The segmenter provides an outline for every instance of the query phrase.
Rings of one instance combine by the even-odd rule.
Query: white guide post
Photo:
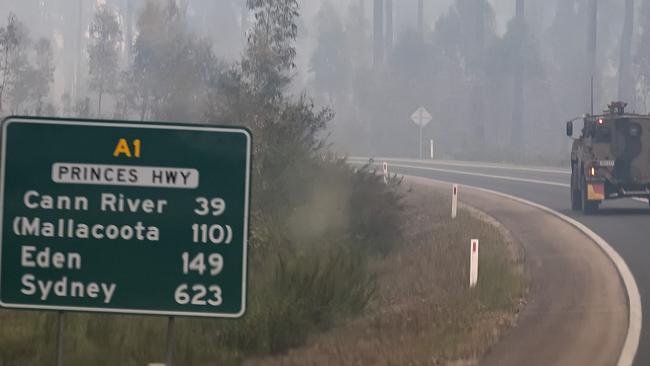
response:
[[[478,280],[478,263],[479,243],[479,239],[472,239],[470,247],[470,271],[469,282],[470,288],[476,287]]]
[[[457,215],[458,194],[458,185],[454,183],[452,190],[452,202],[451,215],[452,219],[455,219]]]
[[[434,160],[434,142],[432,138],[430,141],[430,156],[431,160]]]
[[[389,175],[388,168],[388,164],[387,162],[383,162],[383,172],[384,180],[385,184],[388,184],[388,179]]]

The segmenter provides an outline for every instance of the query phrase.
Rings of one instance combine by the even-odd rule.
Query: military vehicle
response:
[[[573,210],[582,210],[586,215],[595,212],[603,200],[630,197],[648,198],[650,194],[650,115],[642,115],[625,113],[626,102],[613,102],[608,106],[609,110],[600,115],[588,115],[581,117],[584,121],[580,137],[573,137],[573,122],[581,118],[569,121],[566,125],[566,134],[574,139],[571,154],[571,205]]]

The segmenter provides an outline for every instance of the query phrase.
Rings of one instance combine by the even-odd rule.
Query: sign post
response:
[[[423,156],[422,141],[422,135],[423,129],[432,119],[431,114],[423,107],[419,107],[411,116],[411,120],[417,125],[419,126],[419,157],[421,160]]]
[[[246,129],[175,124],[20,118],[11,117],[2,122],[2,149],[0,175],[0,306],[8,308],[162,315],[236,318],[244,315],[246,302],[247,248],[251,155],[251,136]],[[61,333],[64,318],[61,314],[59,328]]]
[[[56,363],[57,366],[63,366],[63,343],[64,321],[64,311],[59,311],[57,316],[58,320],[57,344],[57,348]]]
[[[175,320],[174,316],[169,316],[168,319],[167,331],[166,350],[166,366],[173,366],[173,352],[174,334],[174,330]]]
[[[478,261],[479,243],[479,239],[472,239],[470,247],[470,269],[469,282],[470,288],[476,287],[478,280]]]

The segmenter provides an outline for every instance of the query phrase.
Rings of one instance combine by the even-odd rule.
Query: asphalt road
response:
[[[617,269],[609,258],[579,229],[557,217],[527,204],[475,189],[463,188],[463,200],[482,211],[488,213],[508,229],[510,235],[522,245],[526,254],[527,269],[532,281],[526,305],[519,316],[516,327],[508,330],[497,343],[481,360],[480,366],[554,366],[575,365],[608,366],[616,364],[627,334],[628,314],[625,290],[620,281]],[[430,186],[440,191],[449,191],[449,185],[423,178],[408,176],[407,183],[415,190],[420,190],[422,185]]]
[[[523,167],[506,165],[442,161],[421,161],[398,159],[387,159],[375,158],[376,162],[388,161],[390,172],[429,178],[489,189],[522,198],[548,207],[574,219],[585,225],[608,242],[623,258],[632,272],[637,284],[641,298],[643,314],[650,313],[650,220],[650,208],[647,203],[629,199],[609,201],[602,204],[598,214],[586,216],[570,209],[569,188],[570,172],[562,169],[550,168]],[[641,336],[634,365],[650,365],[650,322],[647,314],[641,323]]]

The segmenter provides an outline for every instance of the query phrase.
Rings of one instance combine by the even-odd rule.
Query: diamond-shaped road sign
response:
[[[416,124],[421,127],[425,127],[432,119],[432,117],[430,113],[423,107],[419,107],[411,116],[411,120]]]

